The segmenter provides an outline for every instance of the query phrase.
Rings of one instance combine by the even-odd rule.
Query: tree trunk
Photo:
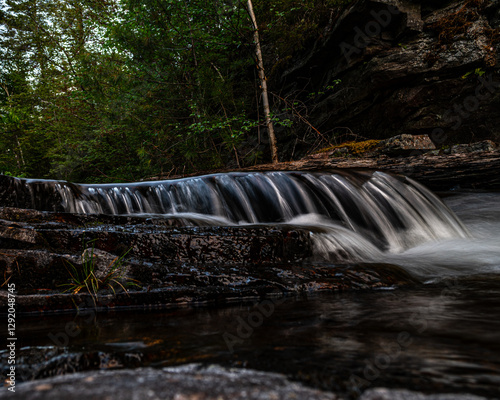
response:
[[[278,163],[277,142],[271,117],[267,87],[267,83],[264,68],[261,49],[260,45],[260,41],[257,23],[253,9],[252,1],[248,0],[247,5],[248,10],[254,29],[254,34],[255,50],[257,58],[257,66],[261,83],[263,104],[265,119],[269,134],[270,143],[272,159],[272,163]]]

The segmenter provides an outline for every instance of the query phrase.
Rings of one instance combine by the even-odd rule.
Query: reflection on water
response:
[[[355,395],[367,388],[377,386],[398,387],[434,392],[464,392],[495,396],[500,384],[500,284],[498,277],[472,280],[450,281],[444,284],[402,290],[328,294],[276,302],[257,303],[221,309],[187,309],[165,312],[139,312],[77,317],[67,316],[25,319],[19,324],[18,336],[22,338],[22,346],[53,346],[49,337],[61,339],[60,332],[78,332],[60,352],[45,358],[46,368],[56,368],[46,360],[86,353],[88,368],[97,368],[177,365],[189,362],[204,362],[281,372],[314,386]],[[99,359],[95,365],[88,360]],[[27,357],[25,363],[34,362]]]
[[[206,308],[156,312],[122,312],[117,314],[19,318],[17,328],[19,340],[18,364],[19,378],[41,377],[79,369],[112,368],[147,366],[157,367],[195,362],[210,363],[282,372],[293,378],[319,388],[332,390],[353,398],[369,387],[383,386],[430,392],[458,392],[497,397],[500,384],[500,217],[500,194],[467,194],[449,197],[445,200],[466,225],[474,238],[428,243],[401,254],[386,255],[385,261],[402,265],[413,272],[430,278],[437,275],[446,279],[433,280],[422,286],[395,290],[335,293],[262,302],[219,309]],[[6,355],[2,352],[2,366]]]

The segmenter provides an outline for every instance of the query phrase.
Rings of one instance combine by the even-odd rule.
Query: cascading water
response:
[[[379,172],[341,172],[324,173],[284,172],[219,174],[179,180],[131,184],[79,185],[57,181],[32,181],[0,176],[0,205],[77,213],[95,213],[144,215],[144,230],[156,237],[172,232],[184,234],[176,222],[188,225],[271,225],[273,229],[259,229],[255,231],[273,232],[275,226],[291,225],[310,232],[316,259],[308,266],[259,264],[254,279],[236,265],[208,267],[188,264],[166,271],[180,287],[164,286],[165,292],[184,303],[190,287],[205,281],[216,298],[223,298],[212,278],[217,275],[229,282],[230,296],[246,303],[232,308],[229,301],[222,310],[212,307],[208,313],[202,307],[132,312],[106,314],[89,324],[77,316],[44,316],[43,320],[23,321],[23,348],[19,350],[17,366],[28,371],[52,373],[54,363],[64,366],[65,354],[70,356],[67,366],[102,351],[123,363],[123,368],[154,366],[203,361],[211,364],[238,365],[284,373],[311,386],[325,388],[345,397],[367,387],[363,380],[373,387],[392,387],[433,392],[467,393],[493,398],[497,393],[500,380],[498,372],[500,292],[500,193],[447,193],[445,203],[425,188],[410,179]],[[397,271],[397,267],[385,267],[381,263],[397,265],[424,281],[435,281],[436,277],[445,278],[442,284],[414,285],[398,291],[342,291],[274,300],[250,304],[257,292],[255,284],[267,279],[270,267],[281,277],[293,272],[298,276],[317,264],[323,271],[333,265],[328,281],[353,279],[353,287],[365,278],[362,269],[349,263],[371,263],[366,272],[380,267],[382,275]],[[83,334],[71,338],[71,346],[55,350],[51,332],[64,331],[68,320],[82,327]],[[133,236],[143,221],[139,216],[131,227],[117,227],[121,237]],[[240,229],[190,228],[185,232],[221,233]],[[312,290],[322,290],[322,279],[304,277],[313,283]],[[252,326],[251,337],[239,333],[246,322]],[[158,219],[163,217],[177,219],[173,229]],[[91,224],[86,230],[100,234],[102,226]],[[128,219],[100,217],[86,220],[123,221]],[[262,311],[265,304],[272,305],[272,316]],[[7,233],[14,219],[3,225]],[[72,216],[62,216],[61,221],[73,221]],[[179,351],[172,357],[172,342]],[[269,282],[279,287],[280,281],[274,278]],[[235,281],[226,275],[235,270]],[[471,276],[478,273],[490,273],[485,277]],[[236,339],[228,344],[227,333]],[[254,325],[256,314],[263,318]],[[116,228],[105,225],[105,232]],[[188,274],[201,278],[192,281]],[[349,264],[338,268],[339,261]]]
[[[287,224],[310,230],[315,246],[315,261],[354,262],[392,262],[403,266],[410,264],[415,274],[433,275],[418,263],[419,253],[411,253],[422,246],[450,241],[471,241],[470,234],[453,212],[437,197],[424,187],[410,179],[374,171],[335,171],[331,172],[281,172],[216,174],[183,179],[129,184],[113,184],[79,185],[61,181],[40,181],[9,178],[9,197],[0,193],[0,203],[30,208],[78,213],[129,215],[153,215],[181,220],[187,225],[236,225]]]
[[[63,210],[73,213],[99,213],[124,215],[137,214],[160,214],[166,217],[179,217],[188,216],[193,220],[210,217],[220,224],[302,223],[308,220],[324,227],[333,226],[361,234],[380,247],[397,252],[428,240],[467,236],[465,229],[459,221],[439,199],[422,186],[408,179],[401,179],[381,172],[335,173],[313,173],[269,172],[265,173],[241,173],[219,174],[178,180],[129,184],[83,185],[71,185],[61,182],[55,183],[55,189],[61,196]]]

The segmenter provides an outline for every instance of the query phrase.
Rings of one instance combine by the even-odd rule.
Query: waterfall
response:
[[[330,259],[369,259],[384,251],[398,253],[427,241],[467,237],[468,233],[462,224],[440,199],[424,187],[410,179],[376,171],[334,171],[328,172],[242,172],[210,175],[174,180],[125,184],[77,184],[61,181],[26,180],[1,176],[0,205],[5,205],[73,213],[126,215],[160,215],[166,217],[184,218],[186,224],[213,224],[226,225],[259,224],[291,224],[311,230],[315,241],[318,255]]]

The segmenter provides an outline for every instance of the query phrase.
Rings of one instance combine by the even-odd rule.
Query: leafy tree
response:
[[[254,30],[247,11],[247,1],[216,0],[210,2],[199,0],[7,0],[0,10],[0,170],[20,176],[60,178],[85,182],[136,180],[148,176],[188,172],[258,161],[262,150],[257,140],[262,125],[259,115],[259,85],[255,67]],[[268,2],[253,0],[262,35],[264,60],[275,74],[292,55],[294,46],[311,39],[320,32],[320,25],[331,16],[331,7],[340,2],[328,0],[272,0]]]
[[[133,106],[140,129],[144,132],[142,145],[139,149],[141,156],[156,164],[164,160],[160,168],[181,171],[187,166],[188,170],[221,166],[227,162],[229,154],[234,154],[235,160],[239,164],[238,147],[247,130],[254,122],[246,118],[247,110],[251,105],[244,93],[250,92],[245,74],[252,61],[248,56],[248,48],[242,44],[242,25],[247,23],[245,10],[229,1],[218,1],[210,2],[195,0],[187,2],[179,0],[166,1],[156,0],[140,1],[129,0],[124,2],[122,11],[111,29],[111,35],[123,51],[131,55],[127,65],[134,77],[134,91],[137,95]]]

